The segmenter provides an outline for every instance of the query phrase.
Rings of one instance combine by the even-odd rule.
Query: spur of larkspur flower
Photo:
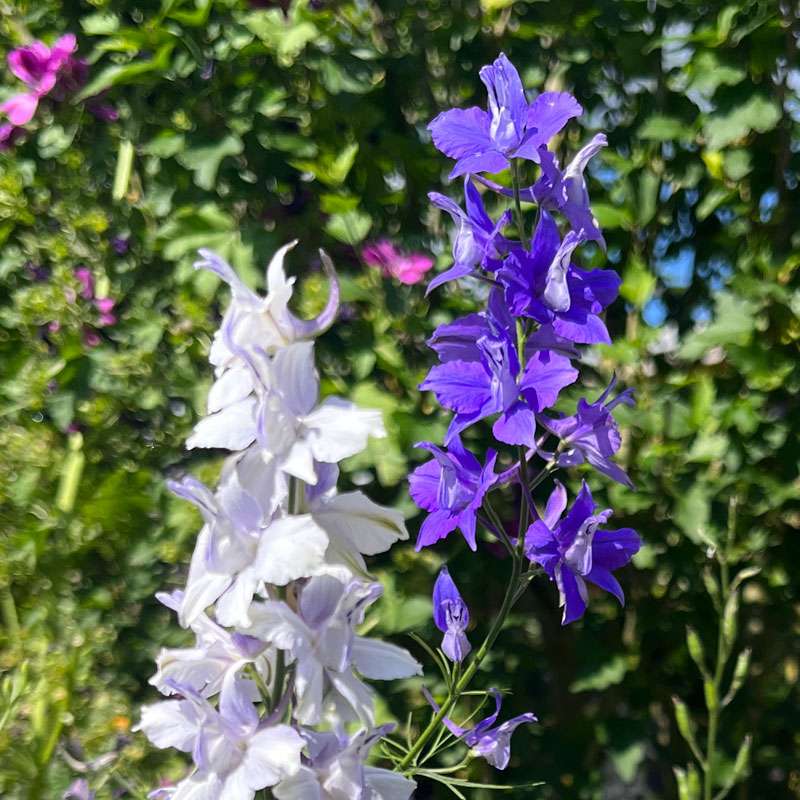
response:
[[[597,512],[589,487],[584,481],[578,496],[566,516],[562,517],[567,505],[567,495],[563,485],[556,481],[556,486],[549,498],[543,517],[532,524],[525,534],[525,553],[530,560],[541,565],[550,578],[556,582],[563,611],[562,624],[567,624],[583,616],[588,602],[586,580],[612,594],[623,604],[624,594],[612,571],[625,565],[640,548],[641,540],[634,530],[627,528],[612,530],[599,529],[614,513],[609,509]]]
[[[443,567],[434,585],[433,596],[433,618],[438,629],[444,633],[441,649],[452,662],[461,663],[471,650],[471,646],[466,636],[465,631],[469,624],[469,611],[448,571],[447,567]]]
[[[537,716],[529,712],[516,716],[499,725],[495,726],[502,705],[502,694],[497,690],[492,688],[489,692],[495,702],[495,711],[469,729],[459,726],[446,716],[443,719],[443,723],[453,735],[464,741],[476,755],[485,758],[487,762],[501,771],[507,767],[510,759],[510,740],[515,730],[522,724],[532,724],[538,722]],[[440,709],[427,690],[423,689],[426,698],[437,714]]]
[[[539,148],[541,175],[533,185],[520,189],[520,201],[535,203],[545,210],[562,214],[568,221],[573,231],[580,234],[586,241],[595,241],[605,249],[605,242],[591,209],[584,173],[590,160],[608,144],[605,134],[597,134],[577,152],[565,169],[561,170],[556,154],[544,147]],[[514,197],[514,191],[482,176],[476,175],[476,179],[492,190],[510,198]]]
[[[474,107],[466,109],[453,109],[440,113],[428,126],[436,147],[446,155],[457,160],[450,174],[451,179],[465,174],[482,172],[497,173],[509,167],[511,158],[521,158],[539,162],[539,148],[559,133],[570,119],[582,113],[582,108],[572,96],[566,93],[548,92],[541,94],[532,102],[528,102],[518,72],[505,55],[501,54],[493,64],[481,68],[480,77],[488,91],[489,111]]]

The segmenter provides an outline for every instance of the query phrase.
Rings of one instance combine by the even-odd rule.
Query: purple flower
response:
[[[130,250],[130,236],[125,236],[120,235],[112,237],[111,244],[112,248],[117,255],[124,255]]]
[[[559,589],[560,604],[563,608],[562,624],[567,624],[580,618],[586,610],[588,599],[586,579],[613,595],[624,605],[624,594],[612,571],[625,565],[640,548],[642,542],[634,529],[602,530],[597,529],[613,514],[610,508],[595,514],[595,504],[587,484],[583,482],[581,491],[566,516],[561,518],[567,504],[567,495],[563,486],[556,480],[556,487],[549,497],[543,518],[533,523],[526,533],[525,544],[526,555],[531,560],[541,565]]]
[[[449,175],[451,179],[467,173],[499,172],[509,167],[511,158],[522,158],[539,162],[539,149],[563,128],[569,119],[582,113],[582,108],[572,96],[566,93],[550,92],[539,95],[534,102],[528,103],[518,72],[502,52],[492,65],[484,66],[480,71],[480,76],[488,91],[489,111],[474,107],[466,109],[453,109],[440,113],[428,126],[437,149],[458,161]]]
[[[565,216],[575,232],[581,234],[586,241],[596,241],[605,249],[605,242],[596,220],[592,214],[584,174],[588,162],[603,148],[608,145],[605,134],[596,134],[589,143],[579,150],[565,170],[561,171],[556,155],[544,147],[540,147],[539,156],[542,172],[539,179],[532,185],[520,191],[520,200],[536,203],[545,210],[559,212]],[[513,190],[480,176],[475,176],[479,181],[489,188],[508,197],[514,197]]]
[[[561,389],[575,381],[579,375],[566,357],[547,350],[534,351],[521,370],[515,347],[505,320],[498,320],[491,312],[492,300],[486,315],[470,315],[463,324],[478,338],[463,340],[455,353],[458,358],[432,368],[420,388],[433,391],[441,405],[455,412],[445,442],[470,425],[493,414],[500,414],[492,429],[496,439],[505,443],[535,447],[536,414],[554,404]],[[501,296],[496,293],[495,302]],[[454,326],[448,326],[452,334]]]
[[[570,263],[571,253],[581,241],[580,235],[569,232],[562,243],[556,224],[548,212],[542,210],[539,224],[535,232],[530,252],[514,247],[497,276],[504,285],[508,304],[513,315],[530,317],[542,325],[551,324],[555,334],[570,341],[584,344],[611,343],[608,331],[599,314],[616,299],[621,281],[617,273],[610,270],[583,270]]]
[[[576,466],[587,462],[612,479],[633,489],[633,485],[627,474],[617,465],[610,460],[620,449],[621,439],[618,428],[611,411],[618,404],[634,405],[633,390],[628,388],[606,403],[606,399],[616,385],[615,375],[605,390],[593,404],[583,398],[579,401],[576,415],[560,418],[539,417],[539,421],[552,433],[560,438],[563,451],[557,457],[558,465],[564,467]],[[543,457],[554,458],[556,454],[542,453]]]
[[[456,435],[451,440],[446,451],[429,442],[420,442],[416,446],[431,452],[435,458],[415,469],[409,476],[409,488],[411,496],[417,505],[429,512],[420,529],[416,545],[416,550],[434,544],[458,527],[473,552],[477,549],[476,540],[476,517],[486,494],[499,479],[494,470],[497,454],[491,448],[487,453],[486,464],[482,466],[476,457],[463,447],[460,438]]]
[[[506,768],[510,759],[510,740],[516,728],[523,724],[530,724],[538,722],[537,716],[529,712],[519,715],[493,728],[500,712],[502,701],[501,693],[495,689],[490,689],[489,693],[494,699],[496,708],[493,713],[479,722],[471,729],[466,729],[456,724],[446,716],[442,721],[452,734],[463,740],[472,751],[483,758],[494,767],[502,770]],[[437,714],[440,708],[426,689],[422,688],[426,698]]]
[[[450,269],[437,276],[430,282],[426,294],[445,282],[469,275],[478,265],[490,271],[496,271],[500,266],[501,250],[504,246],[504,239],[499,233],[511,220],[511,211],[505,211],[496,224],[492,221],[485,210],[480,193],[467,175],[464,184],[465,204],[466,212],[451,199],[437,192],[431,192],[428,196],[432,203],[449,214],[458,227],[454,237],[452,249],[454,264]]]
[[[471,650],[471,646],[464,633],[470,622],[469,611],[448,571],[447,567],[442,567],[434,586],[433,595],[433,609],[434,621],[438,629],[444,633],[442,649],[446,656],[455,663],[460,663]]]

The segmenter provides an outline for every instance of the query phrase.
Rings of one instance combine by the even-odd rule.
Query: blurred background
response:
[[[413,538],[420,521],[407,495],[406,474],[424,458],[413,442],[441,437],[448,420],[416,387],[434,358],[423,343],[437,324],[475,309],[477,287],[448,285],[425,300],[423,283],[409,286],[363,260],[362,248],[386,238],[399,254],[420,253],[449,265],[448,221],[426,204],[431,189],[460,197],[459,184],[443,188],[450,164],[431,147],[425,124],[443,108],[485,103],[477,69],[505,50],[531,90],[569,89],[586,109],[558,146],[564,160],[597,131],[607,132],[610,146],[591,163],[588,184],[609,252],[583,248],[581,264],[616,268],[623,277],[622,297],[607,314],[615,344],[587,354],[582,391],[598,394],[613,372],[638,394],[635,409],[619,408],[624,464],[637,486],[635,494],[587,474],[598,501],[615,508],[614,523],[636,527],[647,544],[620,577],[629,602],[623,611],[607,595],[595,597],[584,621],[561,629],[555,589],[541,581],[524,597],[477,682],[508,689],[507,714],[535,710],[541,722],[517,732],[507,773],[476,767],[472,779],[547,785],[502,796],[603,799],[692,798],[689,744],[693,729],[703,739],[710,701],[696,664],[699,639],[712,666],[721,625],[732,643],[725,681],[751,650],[738,693],[722,712],[718,767],[737,799],[800,798],[800,480],[800,231],[800,68],[800,5],[795,1],[585,0],[349,0],[283,3],[236,0],[0,0],[1,51],[74,32],[85,65],[42,101],[23,129],[0,129],[0,721],[0,797],[58,799],[76,777],[85,776],[101,798],[136,797],[181,773],[181,762],[131,733],[141,704],[156,699],[147,683],[159,647],[188,641],[153,593],[182,582],[200,519],[165,491],[164,477],[187,469],[213,482],[220,459],[182,449],[211,382],[206,352],[229,294],[214,277],[191,269],[195,249],[210,246],[230,260],[253,287],[263,288],[263,268],[278,245],[300,238],[286,265],[298,278],[298,310],[310,316],[327,297],[316,249],[326,247],[342,273],[344,302],[340,321],[317,345],[323,388],[382,410],[391,437],[346,464],[342,481],[406,511]],[[446,558],[480,628],[499,606],[508,566],[486,546],[475,556],[454,538],[419,555],[406,543],[374,565],[387,590],[369,625],[414,650],[406,631],[423,629],[432,640],[429,594],[438,567]],[[401,718],[422,705],[418,681],[390,687],[382,714]],[[3,65],[0,102],[27,88]],[[735,602],[719,605],[722,552]],[[444,788],[420,785],[419,798],[450,796]],[[676,725],[673,696],[679,697],[690,722]],[[737,753],[750,735],[749,762],[737,764]]]

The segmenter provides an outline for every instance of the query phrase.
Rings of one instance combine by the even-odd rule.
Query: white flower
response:
[[[294,278],[287,278],[283,265],[286,253],[297,245],[297,239],[280,248],[271,259],[266,271],[267,294],[262,298],[246,286],[228,263],[212,251],[203,248],[199,252],[201,259],[194,263],[195,268],[208,270],[216,274],[231,287],[232,301],[227,310],[221,330],[216,334],[210,353],[210,361],[217,369],[218,378],[229,368],[241,368],[243,364],[235,351],[237,346],[248,346],[255,342],[269,354],[299,339],[310,339],[320,334],[332,324],[338,308],[339,294],[338,282],[332,263],[325,253],[320,253],[323,265],[331,283],[328,304],[318,318],[307,321],[299,320],[289,310],[288,305],[293,293]],[[232,317],[238,320],[233,341],[225,342],[222,333]],[[216,394],[225,394],[221,387]]]
[[[272,673],[273,651],[267,649],[266,643],[245,634],[229,632],[212,621],[206,614],[202,613],[192,621],[191,628],[196,637],[196,646],[188,648],[163,648],[157,658],[157,671],[148,682],[165,694],[173,694],[175,685],[187,686],[207,698],[219,693],[226,675],[237,672],[246,664],[251,663],[266,680]],[[156,596],[162,603],[178,613],[183,600],[183,592],[176,591],[171,594],[160,593]]]
[[[310,763],[304,766],[294,775],[274,787],[273,794],[277,800],[407,800],[416,787],[415,782],[389,770],[364,766],[369,749],[383,736],[392,729],[392,724],[371,731],[361,730],[350,739],[330,732],[322,733],[304,731]]]
[[[301,765],[301,751],[306,743],[290,726],[270,724],[270,720],[261,720],[252,701],[255,693],[252,683],[228,672],[223,684],[218,708],[214,708],[206,699],[190,688],[177,684],[172,688],[185,699],[168,700],[144,707],[138,728],[159,748],[172,747],[191,754],[197,770],[179,785],[171,800],[252,800],[256,791],[276,784],[297,774]]]
[[[283,586],[293,580],[312,575],[321,568],[328,545],[328,537],[308,514],[279,517],[264,522],[264,514],[256,498],[242,487],[235,470],[227,474],[214,496],[200,481],[188,477],[179,482],[170,482],[172,491],[195,504],[204,516],[206,524],[198,537],[179,614],[181,624],[190,625],[211,603],[216,603],[216,619],[222,625],[247,627],[249,623],[248,611],[254,594],[262,583]]]
[[[380,411],[363,409],[342,398],[328,397],[318,405],[319,379],[314,364],[312,342],[299,342],[280,349],[271,359],[263,352],[254,352],[248,356],[255,389],[254,393],[221,408],[200,421],[187,441],[187,448],[223,448],[231,450],[243,450],[256,442],[266,462],[274,460],[283,471],[312,485],[317,481],[315,462],[336,463],[365,449],[369,436],[380,438],[386,436]]]
[[[285,602],[271,601],[253,604],[250,614],[253,623],[251,633],[287,652],[288,661],[295,664],[295,692],[297,700],[294,716],[302,724],[318,724],[326,711],[333,709],[341,719],[356,718],[371,725],[374,718],[372,693],[353,672],[353,664],[364,677],[379,679],[401,678],[421,673],[421,665],[403,649],[391,644],[356,636],[355,629],[363,620],[365,609],[381,595],[381,584],[370,584],[355,580],[345,583],[330,575],[321,575],[310,579],[300,592],[296,613]]]

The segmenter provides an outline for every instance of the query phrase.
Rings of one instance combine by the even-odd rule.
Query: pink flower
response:
[[[400,251],[388,240],[384,239],[363,248],[361,255],[367,265],[381,270],[384,276],[394,278],[405,284],[411,285],[421,281],[425,273],[433,267],[434,261],[430,256],[419,252],[404,253]]]
[[[80,267],[75,270],[75,277],[81,285],[81,296],[85,299],[91,299],[94,295],[94,284],[93,277],[90,270],[85,267]]]
[[[0,112],[7,116],[11,124],[11,130],[0,129],[0,149],[4,149],[11,145],[11,134],[15,129],[28,123],[33,117],[42,98],[48,94],[58,102],[77,91],[86,83],[88,76],[88,67],[84,59],[72,56],[78,46],[74,34],[69,33],[60,37],[51,48],[40,41],[35,41],[31,44],[11,51],[7,59],[11,72],[31,90],[14,96],[0,106]],[[117,111],[98,96],[88,100],[86,107],[95,116],[105,121],[115,121],[118,117]]]
[[[0,106],[0,112],[5,113],[12,124],[16,126],[22,126],[31,120],[35,113],[40,99],[54,88],[60,72],[66,67],[70,67],[74,60],[71,56],[77,46],[74,34],[66,34],[58,39],[51,49],[42,42],[36,41],[26,47],[18,48],[10,52],[7,59],[10,71],[29,87],[32,91],[14,96]]]
[[[94,304],[100,313],[99,320],[99,325],[102,327],[106,327],[114,325],[117,321],[117,316],[111,313],[115,305],[115,301],[111,298],[105,298],[95,299]]]

